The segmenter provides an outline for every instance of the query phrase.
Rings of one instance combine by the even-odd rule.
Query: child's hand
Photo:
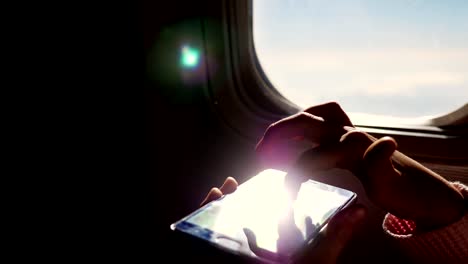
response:
[[[347,169],[357,176],[363,185],[370,200],[378,206],[390,213],[400,218],[415,221],[419,230],[433,229],[450,224],[461,218],[465,211],[464,199],[461,193],[445,179],[417,162],[396,150],[397,145],[394,139],[387,137],[377,140],[366,133],[357,131],[350,131],[341,138],[338,143],[312,149],[304,153],[298,161],[296,167],[291,171],[299,171],[287,174],[292,178],[299,178],[293,175],[307,174],[311,176],[311,172],[335,168]]]

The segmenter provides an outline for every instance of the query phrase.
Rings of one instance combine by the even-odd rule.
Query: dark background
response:
[[[54,204],[50,209],[60,216],[59,220],[47,223],[59,234],[41,231],[45,237],[54,237],[53,249],[40,250],[42,254],[65,260],[78,259],[158,262],[167,257],[174,261],[195,261],[194,251],[203,249],[190,247],[173,235],[169,225],[195,209],[212,186],[220,185],[226,176],[233,175],[242,180],[252,165],[248,155],[253,155],[253,142],[250,146],[223,125],[211,108],[206,94],[207,82],[205,71],[185,74],[179,65],[180,43],[202,43],[201,20],[214,11],[219,13],[220,3],[213,4],[208,1],[145,1],[131,3],[115,3],[70,7],[70,13],[62,13],[64,19],[52,21],[50,33],[55,45],[45,44],[46,48],[52,52],[44,58],[53,62],[53,77],[54,85],[51,97],[46,97],[42,104],[52,106],[48,127],[57,133],[44,133],[50,141],[42,146],[53,150],[54,163],[48,162],[56,171],[53,175],[60,181],[54,181],[53,188],[63,194],[51,198]]]
[[[10,245],[25,245],[16,256],[22,258],[57,260],[158,262],[168,257],[173,261],[197,261],[196,256],[203,258],[208,256],[201,247],[192,247],[174,236],[169,225],[195,209],[212,186],[220,186],[226,176],[235,176],[241,183],[255,171],[253,151],[255,142],[247,140],[225,125],[211,106],[206,94],[209,82],[202,66],[199,72],[187,74],[179,68],[180,43],[188,41],[203,46],[202,18],[217,23],[221,15],[221,1],[156,1],[144,0],[139,2],[107,3],[87,3],[60,5],[19,6],[16,18],[18,27],[11,36],[5,38],[13,41],[14,48],[6,50],[14,57],[10,65],[17,75],[10,75],[15,100],[7,115],[12,117],[10,142],[13,146],[10,157],[19,157],[18,164],[11,163],[13,179],[19,182],[13,200],[22,204],[15,207],[13,235]],[[388,246],[380,236],[375,242],[364,235],[351,244],[344,261],[357,260],[353,256],[364,256],[390,262],[394,261],[395,254],[387,253],[381,256]],[[374,225],[369,226],[369,234],[381,234],[380,215],[376,214]],[[219,48],[225,44],[220,36]]]

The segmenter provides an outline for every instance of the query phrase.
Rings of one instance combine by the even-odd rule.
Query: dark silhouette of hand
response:
[[[395,140],[389,137],[385,137],[378,140],[370,135],[355,129],[342,109],[335,103],[329,103],[307,109],[304,113],[298,114],[275,123],[267,129],[263,138],[257,146],[257,151],[268,167],[279,167],[287,164],[293,171],[292,175],[312,175],[316,172],[334,168],[340,168],[350,170],[359,178],[372,202],[387,211],[400,218],[416,221],[417,230],[429,230],[450,224],[461,218],[464,213],[464,200],[462,194],[446,180],[439,175],[425,167],[419,163],[396,150],[397,146]],[[298,153],[296,147],[298,139],[315,143],[309,150]],[[286,153],[293,160],[279,159],[282,153]]]

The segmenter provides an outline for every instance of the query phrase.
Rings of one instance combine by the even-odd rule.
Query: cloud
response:
[[[304,90],[313,87],[319,87],[330,93],[338,92],[348,94],[358,92],[379,95],[391,95],[412,94],[422,86],[441,87],[468,86],[468,49],[434,50],[405,50],[364,51],[360,50],[342,51],[327,50],[317,51],[288,51],[277,53],[269,52],[259,53],[258,56],[265,73],[280,91],[288,89]]]
[[[387,114],[395,116],[414,116],[438,114],[446,112],[468,101],[468,49],[432,50],[394,50],[372,51],[357,50],[341,51],[328,50],[316,51],[304,51],[296,50],[277,53],[267,52],[258,54],[262,66],[267,76],[280,93],[293,102],[302,107],[331,100],[336,100],[345,105],[350,111]]]

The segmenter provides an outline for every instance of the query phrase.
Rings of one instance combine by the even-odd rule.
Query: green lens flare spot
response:
[[[191,46],[183,46],[181,52],[181,56],[180,61],[181,65],[185,68],[194,68],[199,65],[200,59],[200,52],[198,49],[190,47]]]

